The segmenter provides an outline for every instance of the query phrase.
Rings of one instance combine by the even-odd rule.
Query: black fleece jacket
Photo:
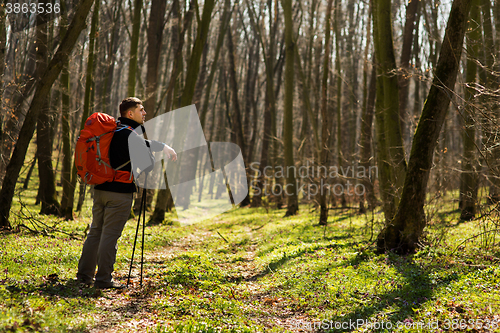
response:
[[[162,151],[164,147],[164,144],[160,142],[152,140],[145,140],[135,132],[125,128],[115,132],[111,141],[109,152],[110,164],[115,169],[129,161],[130,161],[129,146],[129,135],[134,135],[134,141],[136,140],[144,145],[144,151],[139,152],[147,158],[152,155],[150,151],[157,152]],[[95,186],[95,189],[121,193],[130,193],[138,191],[135,183],[123,183],[114,181],[101,184]],[[135,121],[131,119],[123,117],[119,117],[120,124],[118,128],[130,126],[134,129],[141,126],[143,134],[145,131],[144,127]],[[131,163],[129,163],[120,169],[121,170],[131,172]]]

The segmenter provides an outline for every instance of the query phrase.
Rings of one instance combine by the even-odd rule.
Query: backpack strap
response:
[[[133,128],[131,126],[127,126],[123,125],[122,124],[118,122],[117,125],[117,129],[114,131],[117,132],[123,130],[123,129],[127,129],[131,131],[131,132],[135,132]],[[113,170],[119,170],[121,169],[130,163],[132,162],[129,160],[115,169]],[[132,172],[130,172],[131,174],[129,179],[132,179]]]

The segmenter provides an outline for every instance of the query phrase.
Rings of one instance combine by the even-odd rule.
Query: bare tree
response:
[[[401,198],[395,217],[378,235],[377,244],[378,251],[385,251],[394,250],[401,253],[409,253],[416,249],[426,223],[424,209],[426,190],[434,152],[450,101],[449,93],[453,91],[460,62],[462,47],[472,0],[454,0],[452,5],[442,46],[434,76],[434,80],[427,97],[413,140],[409,163]]]
[[[86,19],[94,0],[83,0],[79,4],[66,34],[52,59],[37,84],[34,96],[19,135],[19,140],[18,140],[7,168],[0,192],[0,226],[10,228],[9,216],[16,183],[25,158],[29,143],[33,135],[39,113],[42,107],[43,100],[48,94],[52,85],[59,75],[65,62],[74,46],[78,37],[85,26]]]

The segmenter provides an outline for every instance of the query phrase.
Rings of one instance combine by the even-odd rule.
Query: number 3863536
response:
[[[49,14],[54,13],[59,14],[61,10],[59,2],[54,4],[47,2],[49,3],[41,3],[31,2],[27,3],[11,2],[7,2],[5,5],[5,12],[8,14],[42,14],[44,13]]]

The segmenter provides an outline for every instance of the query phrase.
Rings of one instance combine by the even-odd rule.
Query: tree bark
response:
[[[48,93],[42,102],[42,107],[37,122],[37,150],[39,178],[39,197],[41,204],[41,209],[40,214],[51,215],[58,215],[60,206],[56,195],[54,171],[52,164],[52,148],[53,142],[51,134],[52,115],[50,109],[50,93]],[[47,57],[49,52],[48,43],[48,30],[49,14],[45,13],[37,16],[36,39],[37,49],[36,53],[37,67],[35,76],[38,81],[47,68]]]
[[[477,71],[477,66],[476,62],[479,56],[480,28],[478,24],[480,21],[480,9],[478,5],[478,0],[473,0],[470,16],[469,30],[467,41],[467,52],[468,56],[466,64],[466,83],[472,86],[465,87],[465,105],[463,118],[464,122],[463,143],[463,159],[461,179],[461,201],[459,204],[462,209],[460,219],[468,221],[472,220],[476,214],[476,206],[478,187],[478,179],[476,158],[475,153],[476,147],[475,143],[476,139],[475,121],[473,116],[475,108],[473,105],[475,91],[473,87],[476,81]]]
[[[258,37],[262,50],[265,64],[266,84],[263,137],[263,141],[260,159],[259,173],[261,175],[252,186],[257,193],[252,197],[252,205],[256,207],[261,205],[262,197],[266,184],[264,184],[265,175],[263,169],[272,163],[272,157],[269,153],[273,144],[273,125],[275,122],[276,108],[274,82],[274,73],[273,69],[275,64],[275,40],[276,30],[276,20],[269,20],[269,26],[270,38],[269,45],[265,45],[261,30],[254,17],[254,13],[249,1],[246,2],[252,26]],[[272,12],[272,0],[268,0],[268,7],[270,12]],[[273,27],[273,21],[275,25]]]
[[[416,249],[426,223],[424,209],[426,190],[434,152],[450,101],[449,95],[454,89],[461,56],[464,36],[467,26],[468,16],[471,6],[472,0],[454,0],[452,5],[442,46],[432,85],[429,92],[415,133],[402,195],[395,217],[382,231],[378,236],[377,243],[378,252],[390,251],[392,250],[401,253],[411,253]]]
[[[292,1],[284,0],[282,4],[285,20],[285,42],[286,46],[285,67],[285,88],[283,134],[283,139],[286,171],[286,185],[283,189],[287,197],[287,210],[284,216],[296,215],[299,209],[298,204],[297,187],[295,171],[293,136],[293,119],[294,77],[294,53],[295,43],[293,39]],[[288,172],[290,167],[292,172]]]
[[[4,75],[6,52],[6,42],[7,36],[6,21],[6,17],[5,10],[4,6],[0,6],[0,97],[3,101],[4,91]],[[0,117],[0,143],[4,144],[4,120],[5,110],[3,104],[0,108],[1,112]],[[3,155],[3,145],[0,149],[0,183],[3,178],[3,166],[6,164],[2,161],[7,158]]]
[[[95,56],[95,44],[98,31],[99,15],[99,1],[97,1],[94,6],[92,19],[91,22],[91,28],[89,42],[89,49],[88,60],[87,64],[85,85],[84,102],[82,120],[83,125],[88,117],[92,112],[93,101],[92,94],[94,82]],[[77,206],[76,211],[80,211],[83,204],[83,200],[85,195],[86,189],[86,184],[82,182],[80,185],[79,197]]]
[[[42,107],[43,100],[48,94],[52,85],[59,75],[64,63],[72,50],[81,32],[85,26],[85,21],[94,0],[82,0],[79,4],[67,33],[49,64],[41,79],[36,85],[36,91],[27,113],[26,118],[20,131],[19,139],[15,147],[10,161],[6,170],[6,175],[3,181],[0,193],[0,226],[10,228],[9,218],[10,210],[17,180],[26,155],[28,147],[34,132],[39,113]]]
[[[73,213],[72,211],[73,205],[69,203],[71,196],[71,191],[74,191],[74,186],[72,189],[71,176],[71,164],[72,160],[71,145],[70,107],[70,87],[69,64],[69,59],[65,61],[61,74],[60,81],[60,87],[62,95],[61,120],[62,134],[62,145],[63,161],[61,177],[62,187],[62,195],[60,211],[60,216],[65,218],[67,220],[73,220]],[[64,11],[61,17],[60,37],[63,38],[67,32],[67,18]]]
[[[379,165],[384,169],[380,174],[381,190],[385,193],[384,198],[384,211],[386,222],[390,221],[394,216],[403,186],[406,172],[406,163],[403,146],[399,116],[399,103],[398,99],[399,93],[397,77],[394,73],[396,68],[392,37],[391,14],[391,0],[374,0],[373,4],[374,30],[374,42],[376,57],[378,81],[377,90],[376,116],[377,128],[377,143],[379,151]]]
[[[200,68],[200,64],[204,46],[206,42],[210,25],[212,12],[215,5],[215,0],[209,0],[204,3],[202,18],[198,28],[197,38],[194,43],[191,55],[189,59],[186,75],[186,80],[180,100],[180,107],[188,106],[192,103],[198,78]],[[186,208],[190,203],[190,196],[192,192],[192,186],[187,189],[188,190],[182,191],[186,196],[177,200],[177,205],[180,205]],[[189,179],[195,179],[196,166],[190,165],[182,165],[183,171]],[[176,129],[177,134],[177,130],[185,136],[188,132],[187,124],[183,124],[187,127]],[[184,138],[180,136],[176,136],[174,140],[174,149],[179,141],[181,143]]]
[[[128,76],[128,96],[135,96],[136,84],[136,77],[138,58],[138,48],[140,32],[141,18],[141,13],[143,2],[143,0],[135,0],[134,5],[134,15],[132,25],[132,35],[130,45],[129,71]]]
[[[333,4],[333,0],[329,0],[327,6],[325,36],[325,42],[323,66],[323,73],[321,87],[321,115],[322,119],[321,142],[320,160],[318,165],[328,167],[328,158],[330,154],[329,148],[329,144],[332,127],[329,120],[331,118],[328,113],[328,100],[327,96],[328,88],[328,79],[330,59],[331,14]],[[323,185],[326,183],[328,175],[320,175],[319,190],[319,200],[320,210],[319,225],[327,225],[328,213],[328,197]],[[340,104],[336,106],[340,111]],[[337,14],[337,7],[335,12]]]
[[[409,89],[410,76],[408,72],[412,51],[412,44],[413,44],[415,21],[416,15],[420,1],[416,0],[409,0],[406,9],[406,19],[403,34],[403,42],[400,60],[400,72],[398,76],[399,84],[399,105],[401,128],[401,134],[404,139],[408,131],[408,125],[409,113],[407,109]]]
[[[500,33],[497,31],[496,37],[493,31],[493,26],[491,14],[491,4],[489,0],[482,0],[481,4],[483,16],[483,34],[484,38],[483,53],[483,62],[486,68],[483,70],[485,78],[481,84],[485,86],[490,92],[497,91],[500,87],[500,83],[495,74],[500,70],[500,66],[496,60],[496,56],[498,53],[500,41],[498,38]],[[496,142],[497,128],[489,119],[484,119],[483,136],[484,153],[489,170],[489,192],[488,201],[491,203],[496,203],[500,201],[500,147],[495,146]],[[500,111],[500,100],[496,94],[491,94],[494,96],[489,96],[484,99],[487,100],[485,113],[491,118],[498,119]],[[497,9],[500,8],[496,3]],[[500,26],[500,23],[496,22]]]
[[[376,69],[374,65],[372,71],[370,81],[368,87],[368,96],[362,111],[360,137],[360,166],[364,167],[366,178],[362,179],[362,183],[364,187],[365,193],[364,197],[367,199],[369,209],[374,209],[376,205],[376,200],[372,180],[372,175],[370,171],[372,152],[372,133],[375,98],[376,94]],[[360,212],[364,213],[364,210],[361,202],[365,199],[362,197],[360,200]],[[369,174],[366,174],[368,170]]]

